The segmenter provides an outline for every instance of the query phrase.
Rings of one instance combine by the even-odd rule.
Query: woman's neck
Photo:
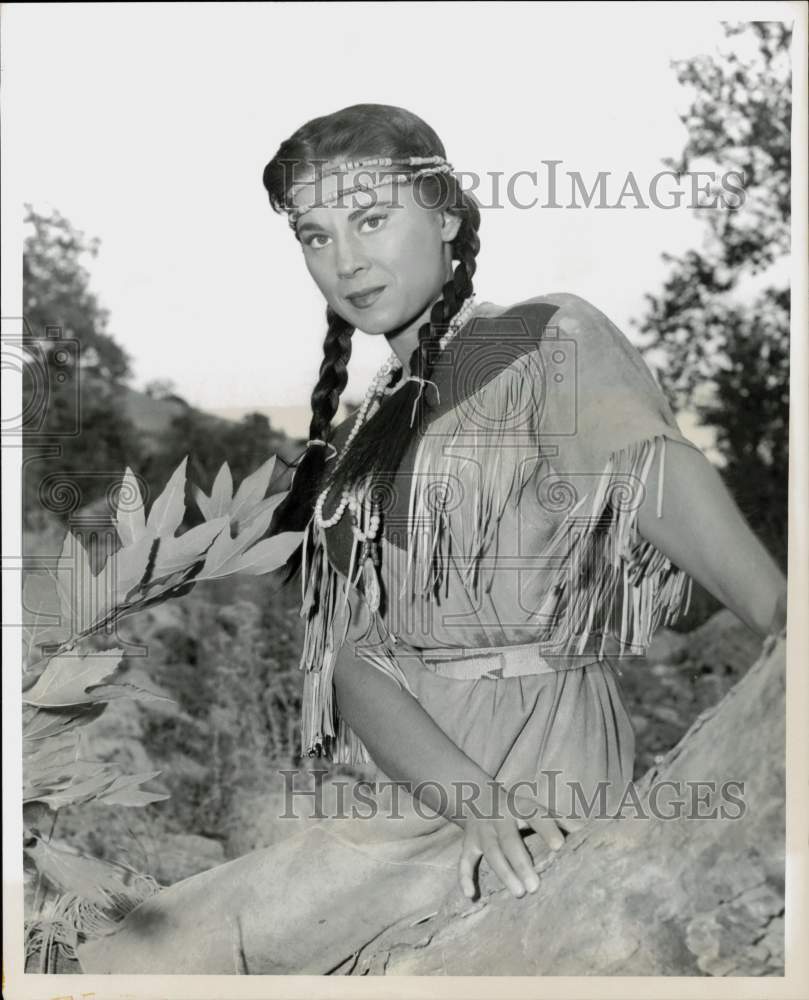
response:
[[[428,321],[433,307],[438,299],[437,297],[419,314],[403,326],[385,335],[392,350],[400,361],[405,376],[410,374],[409,361],[419,342],[419,331],[422,325]]]
[[[429,320],[431,311],[436,303],[440,300],[442,292],[439,292],[418,315],[414,317],[403,326],[385,335],[391,348],[401,363],[405,377],[410,374],[410,359],[419,342],[419,331],[422,325]],[[453,269],[451,253],[449,244],[445,244],[443,264],[444,271],[443,276],[444,285],[453,278]]]

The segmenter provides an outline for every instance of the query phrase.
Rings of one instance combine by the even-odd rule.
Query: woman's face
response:
[[[431,188],[414,189],[412,184],[391,182],[366,192],[346,195],[335,203],[311,209],[299,218],[296,229],[308,270],[331,308],[356,328],[368,334],[383,334],[400,328],[417,318],[439,297],[444,283],[451,277],[451,245],[460,225],[459,217],[428,207]],[[305,184],[295,190],[292,204],[309,204],[316,189],[318,198],[326,197],[338,188],[344,192],[354,185],[353,172],[324,178],[317,187]],[[367,182],[369,170],[357,170],[356,177]]]

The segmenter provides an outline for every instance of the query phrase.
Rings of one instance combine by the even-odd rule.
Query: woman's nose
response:
[[[337,242],[336,264],[338,277],[342,279],[351,278],[368,266],[368,262],[356,241],[350,238],[345,238]]]

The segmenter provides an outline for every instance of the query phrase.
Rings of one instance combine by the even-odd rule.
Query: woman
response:
[[[539,881],[522,833],[533,830],[551,850],[584,822],[576,804],[603,790],[598,808],[607,816],[632,780],[635,739],[616,675],[618,658],[642,654],[659,622],[671,622],[687,602],[693,577],[762,636],[782,626],[786,583],[701,452],[683,437],[648,368],[620,331],[598,310],[573,294],[542,295],[507,308],[473,301],[480,214],[473,200],[462,192],[438,136],[420,118],[400,108],[361,104],[309,122],[283,144],[263,174],[273,208],[287,213],[309,271],[328,304],[324,359],[312,397],[310,440],[272,530],[306,530],[299,554],[305,621],[302,750],[341,761],[373,763],[378,784],[368,819],[331,815],[281,842],[173,886],[131,913],[114,935],[78,949],[84,972],[329,972],[399,917],[430,913],[458,883],[465,896],[474,897],[476,866],[482,856],[515,897],[537,891]],[[374,381],[358,414],[333,428],[356,331],[386,337],[394,353]]]

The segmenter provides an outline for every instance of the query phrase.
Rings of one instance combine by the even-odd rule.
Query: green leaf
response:
[[[237,538],[241,552],[245,551],[249,546],[266,532],[271,522],[274,511],[286,494],[279,494],[268,498],[258,506],[254,512],[241,525]]]
[[[155,540],[151,534],[147,534],[131,545],[122,547],[110,556],[104,568],[104,572],[113,577],[112,590],[117,604],[123,603],[128,595],[143,579],[149,560],[150,553]]]
[[[301,542],[302,538],[302,532],[283,532],[262,541],[255,545],[234,562],[231,572],[239,572],[251,575],[259,575],[270,572],[282,567]]]
[[[101,699],[86,690],[93,685],[97,685],[117,670],[124,653],[120,648],[98,653],[92,653],[82,657],[62,655],[51,659],[35,685],[24,694],[23,702],[40,708],[58,708],[90,704]]]
[[[42,709],[38,708],[24,713],[23,724],[23,737],[27,740],[39,740],[51,737],[91,722],[98,718],[104,711],[107,703],[99,702],[90,705],[76,706],[60,709]]]
[[[210,520],[225,515],[229,515],[229,510],[232,500],[232,492],[233,488],[232,477],[228,464],[224,462],[219,471],[213,485],[210,498],[197,486],[193,487],[192,494],[199,508],[206,520]]]
[[[187,455],[171,476],[164,490],[152,505],[146,524],[147,528],[162,538],[173,537],[183,520],[185,513],[185,490]]]
[[[241,550],[239,543],[236,539],[231,538],[229,529],[222,531],[216,538],[207,553],[204,565],[197,578],[198,580],[215,578],[228,575],[227,562],[239,554]]]
[[[138,807],[169,799],[171,795],[164,793],[154,793],[132,788],[134,789],[125,789],[119,792],[109,795],[104,794],[98,801],[111,805],[115,805],[127,807]]]
[[[242,520],[245,515],[249,516],[252,508],[263,499],[270,483],[277,456],[273,455],[258,469],[243,480],[234,497],[230,509],[230,518]]]
[[[206,520],[210,520],[213,516],[213,507],[211,499],[206,495],[202,489],[194,485],[192,488],[192,495],[200,510]]]
[[[79,734],[74,730],[52,738],[44,746],[38,743],[31,744],[24,738],[23,743],[23,764],[24,768],[46,769],[54,766],[67,765],[76,760],[78,754]]]
[[[220,516],[228,513],[233,496],[233,484],[232,475],[228,463],[224,462],[216,477],[212,488],[211,499],[212,516]]]
[[[64,625],[72,632],[74,620],[74,600],[73,593],[75,586],[75,573],[73,567],[73,556],[76,546],[80,544],[74,535],[68,531],[65,535],[55,571],[48,570],[56,586],[60,612]]]
[[[187,531],[179,537],[160,539],[153,576],[159,578],[169,573],[188,568],[200,559],[209,547],[214,539],[229,523],[227,516],[212,519]]]
[[[110,595],[107,590],[105,577],[98,578],[93,574],[87,553],[77,536],[67,532],[53,577],[56,583],[63,620],[71,634],[81,634],[104,617]]]
[[[51,786],[38,789],[31,787],[23,801],[38,801],[55,810],[80,803],[84,803],[97,799],[112,783],[118,775],[117,769],[114,765],[95,762],[76,762],[83,766],[77,769],[76,775],[61,781],[54,780]]]
[[[139,701],[164,702],[172,704],[178,704],[175,699],[156,693],[127,682],[122,683],[93,685],[88,693],[93,695],[97,700],[107,702],[123,698],[128,698]]]
[[[284,491],[275,493],[261,501],[258,505],[250,511],[248,516],[242,519],[242,523],[246,525],[248,521],[268,510],[274,512],[276,508],[288,495],[290,491]]]
[[[271,521],[273,512],[285,494],[271,496],[261,505],[258,513],[252,517],[240,534],[233,539],[228,531],[222,531],[209,550],[203,568],[197,576],[198,580],[218,579],[240,571],[256,574],[270,571],[282,565],[287,557],[280,558],[285,551],[292,552],[302,540],[302,532],[282,533],[258,544],[264,547],[249,559],[245,555],[253,541],[266,531]],[[252,568],[256,555],[260,555],[265,568],[259,569]],[[276,558],[281,561],[271,565]]]
[[[99,802],[127,806],[141,806],[170,798],[169,794],[148,792],[140,788],[136,787],[160,775],[161,771],[133,775],[119,776],[99,798]]]
[[[54,578],[44,573],[31,573],[26,575],[23,588],[23,644],[24,666],[29,666],[38,661],[42,655],[37,650],[44,645],[63,643],[69,638],[69,630],[61,615],[60,603]]]
[[[122,482],[119,494],[115,523],[120,539],[124,545],[133,545],[143,533],[145,529],[145,511],[143,499],[137,479],[131,469],[127,467]]]
[[[73,784],[96,778],[103,773],[107,773],[109,782],[120,773],[120,768],[116,765],[104,762],[80,760],[73,757],[60,762],[55,760],[46,766],[37,767],[32,762],[32,758],[27,758],[24,763],[26,783],[31,785],[57,787],[61,788]]]

